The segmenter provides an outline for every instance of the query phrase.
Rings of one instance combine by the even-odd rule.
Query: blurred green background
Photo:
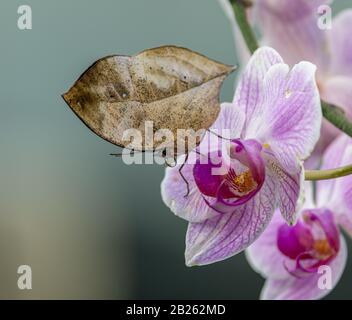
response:
[[[263,280],[248,265],[242,254],[217,264],[195,268],[185,268],[183,255],[186,222],[174,216],[162,202],[160,195],[160,185],[165,168],[156,165],[128,166],[108,154],[118,149],[101,139],[88,130],[68,108],[60,97],[89,65],[102,56],[115,53],[134,54],[144,49],[167,44],[185,46],[225,63],[235,64],[234,44],[230,24],[216,0],[46,0],[0,0],[0,38],[1,42],[0,61],[0,164],[0,298],[31,299],[35,298],[60,299],[88,298],[201,299],[258,299]],[[33,12],[33,31],[20,31],[17,27],[17,7],[24,4],[31,5]],[[24,264],[31,265],[33,273],[33,290],[23,292],[17,288],[17,267]],[[339,286],[328,298],[352,298],[351,265],[350,260]],[[223,87],[222,100],[231,100],[234,76],[230,76]],[[335,13],[348,5],[351,0],[339,0],[334,7]]]

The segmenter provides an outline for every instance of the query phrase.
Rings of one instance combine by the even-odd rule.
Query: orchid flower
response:
[[[189,224],[187,233],[185,258],[187,266],[209,264],[232,256],[246,248],[258,238],[270,221],[276,208],[279,207],[282,215],[288,224],[294,224],[302,196],[302,183],[303,179],[302,160],[308,157],[319,137],[322,118],[318,92],[315,81],[315,66],[308,62],[300,62],[290,70],[276,51],[266,46],[257,50],[251,58],[241,78],[232,103],[223,103],[218,118],[210,130],[229,130],[229,140],[221,142],[227,147],[216,150],[211,146],[208,153],[201,155],[208,159],[207,163],[188,161],[184,164],[182,174],[188,181],[190,193],[185,198],[185,183],[179,172],[180,165],[166,169],[166,174],[161,187],[163,200],[177,216],[187,220]],[[227,167],[224,174],[213,174],[213,170],[219,167]],[[206,143],[207,137],[202,142]]]
[[[314,205],[312,188],[310,182],[306,189],[312,191],[306,193],[306,201],[296,225],[291,228],[287,225],[278,212],[276,212],[273,219],[260,238],[246,250],[246,256],[253,268],[267,279],[261,294],[261,299],[319,299],[326,295],[335,287],[343,272],[347,257],[347,251],[345,242],[336,224],[342,225],[351,236],[352,234],[352,180],[350,176],[336,180],[318,181],[317,186],[317,203]],[[323,166],[327,168],[336,165],[343,165],[352,158],[352,140],[345,136],[340,136],[327,150],[323,158]],[[331,288],[319,288],[319,280],[323,272],[319,272],[319,268],[323,266],[331,267]]]
[[[352,84],[352,40],[350,33],[352,26],[352,9],[344,10],[333,19],[331,30],[325,29],[320,29],[318,23],[320,6],[331,4],[333,0],[253,0],[253,6],[248,12],[251,21],[257,24],[262,35],[261,43],[273,47],[289,65],[293,65],[303,60],[310,61],[317,66],[316,78],[321,98],[327,102],[343,108],[347,115],[352,121],[352,92],[350,88]],[[326,121],[324,123],[322,134],[309,167],[316,167],[319,159],[327,145],[338,135],[338,130]],[[228,0],[218,0],[232,21],[236,43],[239,48],[240,56],[244,62],[249,55],[244,48],[244,43],[241,35],[239,34],[232,8]]]

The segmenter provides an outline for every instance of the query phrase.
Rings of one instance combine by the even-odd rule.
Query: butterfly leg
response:
[[[179,173],[182,178],[186,184],[187,192],[184,196],[185,198],[188,197],[188,196],[190,192],[189,184],[187,180],[183,174],[182,171],[188,159],[189,155],[188,153],[185,158],[185,160],[181,165],[178,171],[179,171]]]

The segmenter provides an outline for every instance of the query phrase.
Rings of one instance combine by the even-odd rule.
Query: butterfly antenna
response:
[[[145,150],[137,150],[131,149],[130,152],[130,154],[140,153],[144,153],[147,151]],[[121,153],[110,153],[111,156],[119,157],[123,156],[124,153],[123,152]]]
[[[212,134],[218,137],[219,138],[230,141],[234,139],[232,139],[223,137],[220,135],[216,133],[209,129],[205,130]]]

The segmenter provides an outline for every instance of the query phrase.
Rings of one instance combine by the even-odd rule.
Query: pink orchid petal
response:
[[[317,23],[319,6],[331,2],[326,0],[315,0],[311,1],[301,0],[256,0],[256,17],[255,21],[258,21],[260,29],[263,35],[263,43],[276,49],[287,63],[293,66],[296,63],[303,60],[309,61],[319,66],[319,72],[325,72],[329,66],[329,55],[326,50],[328,39],[326,30],[319,30]]]
[[[280,211],[283,217],[289,225],[293,225],[296,222],[299,210],[300,210],[304,202],[304,171],[301,164],[297,164],[298,169],[298,173],[288,173],[281,164],[277,161],[275,157],[267,151],[266,154],[266,159],[268,175],[272,176],[272,178],[275,182],[277,186],[278,198],[278,203]]]
[[[352,9],[348,9],[343,11],[339,14],[333,19],[332,28],[333,31],[331,35],[331,54],[332,58],[331,73],[338,75],[345,75],[352,78],[352,40],[351,36],[352,22]]]
[[[334,139],[342,132],[324,118],[322,124],[320,137],[311,155],[304,163],[304,168],[307,170],[317,170],[320,168],[322,156],[327,147],[331,144]]]
[[[232,103],[221,103],[221,111],[218,116],[216,120],[210,128],[210,130],[216,133],[222,137],[228,139],[232,139],[239,138],[243,128],[245,120],[245,116],[244,112],[240,109],[235,107]]]
[[[352,73],[348,76],[334,76],[327,78],[321,86],[321,95],[322,99],[341,108],[345,111],[347,116],[352,120]],[[352,50],[351,53],[352,56]]]
[[[317,186],[317,201],[319,206],[330,208],[335,214],[338,222],[352,237],[352,176],[341,177],[343,178],[318,181]],[[322,169],[331,169],[351,164],[352,156],[352,139],[345,135],[340,135],[328,148],[325,153],[323,159]]]
[[[302,62],[298,64],[290,71],[287,65],[283,64],[281,58],[276,51],[270,48],[262,47],[255,52],[242,76],[234,98],[234,104],[242,109],[247,115],[242,138],[258,140],[264,144],[269,144],[276,157],[284,168],[291,173],[299,172],[298,160],[304,160],[311,154],[318,139],[322,120],[322,115],[318,90],[315,81],[315,66],[308,62]]]
[[[165,177],[161,185],[161,194],[164,202],[174,214],[188,221],[196,222],[200,222],[218,215],[219,213],[209,207],[204,200],[194,180],[193,173],[194,164],[186,164],[183,169],[182,172],[188,182],[190,191],[189,195],[185,197],[187,191],[187,187],[179,172],[180,164],[175,167],[166,169]]]
[[[304,197],[303,201],[304,201],[301,209],[302,211],[305,210],[312,209],[316,207],[315,201],[315,197],[314,186],[313,182],[309,181],[305,181],[303,185],[304,191]]]
[[[352,211],[352,176],[350,175],[343,178],[342,177],[338,183],[338,187],[339,186],[337,191],[342,193],[342,199],[344,203],[346,209],[351,213]],[[352,147],[350,147],[346,150],[345,154],[347,155],[345,159],[347,158],[349,160],[349,164],[351,164],[352,156]]]
[[[322,163],[321,170],[333,169],[341,166],[343,162],[344,154],[346,149],[350,143],[350,139],[345,135],[341,134],[333,143],[329,145],[324,154]],[[331,197],[338,179],[328,179],[330,180],[319,181],[317,184],[317,207],[323,207],[331,201]]]
[[[266,278],[271,277],[277,279],[285,279],[287,276],[287,271],[284,265],[285,260],[288,258],[280,252],[277,248],[277,238],[279,229],[285,222],[280,214],[279,210],[276,210],[274,216],[265,230],[258,240],[256,241],[250,246],[245,251],[247,260],[253,269],[264,277]]]
[[[299,278],[290,275],[286,278],[277,279],[273,278],[269,278],[266,282],[261,294],[261,299],[266,300],[314,300],[323,298],[332,291],[328,289],[320,289],[318,286],[319,277],[323,274],[316,273],[312,273],[309,277]],[[340,240],[341,246],[336,258],[329,263],[329,267],[331,268],[332,284],[332,289],[335,287],[342,275],[347,261],[347,249],[345,241],[341,235]]]
[[[275,185],[271,178],[267,177],[260,191],[257,195],[250,200],[244,205],[234,208],[233,212],[220,215],[215,218],[207,220],[201,223],[190,223],[188,229],[186,239],[186,250],[185,254],[186,262],[188,266],[209,264],[214,262],[223,260],[236,254],[244,249],[256,240],[268,224],[274,212],[276,200]]]
[[[320,90],[321,92],[321,97],[328,102],[343,108],[347,115],[352,119],[352,95],[351,91],[352,79],[352,42],[349,31],[352,27],[352,10],[344,10],[333,20],[333,32],[331,35],[331,51],[332,63],[330,73],[331,75],[322,81]]]
[[[264,80],[265,104],[264,113],[265,111],[264,119],[253,128],[261,138],[263,143],[269,144],[276,157],[286,171],[296,173],[299,168],[299,164],[297,160],[303,160],[307,158],[313,150],[315,145],[318,140],[322,121],[322,115],[318,90],[315,81],[315,73],[316,67],[310,63],[306,62],[301,62],[293,67],[291,72],[285,64],[278,64],[270,68]]]
[[[274,50],[268,47],[264,47],[259,49],[253,54],[242,75],[235,94],[233,102],[235,105],[242,109],[246,116],[246,120],[244,126],[242,135],[250,138],[255,138],[255,135],[249,137],[246,133],[247,128],[254,118],[256,118],[262,114],[263,101],[263,80],[270,67],[278,63],[282,63],[283,61],[279,54]]]
[[[219,150],[223,150],[224,146],[230,141],[227,140],[238,138],[240,137],[244,124],[245,120],[245,115],[243,111],[235,106],[231,103],[222,103],[221,106],[220,112],[217,119],[209,129],[210,132],[206,132],[200,144],[197,149],[201,154],[205,155],[210,152]]]

